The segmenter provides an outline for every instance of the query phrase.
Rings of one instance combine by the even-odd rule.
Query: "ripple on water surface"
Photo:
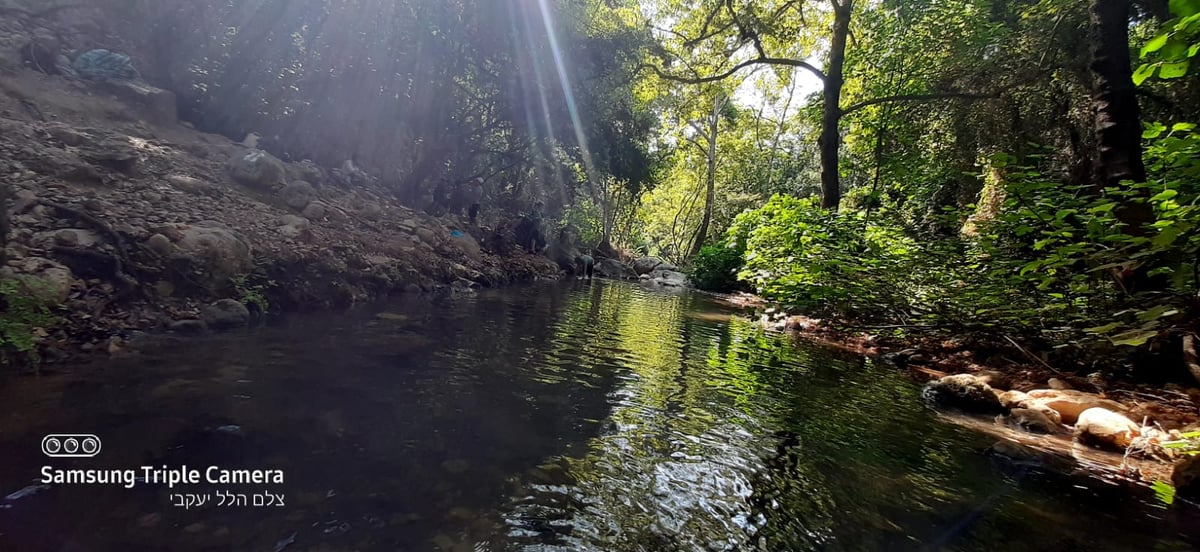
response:
[[[1195,510],[1161,510],[1147,496],[988,457],[988,439],[940,421],[921,404],[915,384],[892,370],[765,332],[702,294],[662,294],[625,284],[594,281],[517,288],[435,300],[411,299],[351,313],[289,317],[253,330],[181,342],[70,375],[4,379],[0,400],[12,414],[0,417],[0,494],[28,488],[46,461],[36,446],[47,432],[89,432],[105,439],[101,457],[72,466],[217,465],[282,469],[287,508],[172,508],[168,489],[56,486],[0,503],[0,550],[649,550],[1074,550],[1185,549],[1197,543]]]

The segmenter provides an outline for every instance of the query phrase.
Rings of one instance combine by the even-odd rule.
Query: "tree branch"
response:
[[[642,64],[641,69],[648,68],[655,72],[659,77],[664,79],[687,84],[700,84],[719,81],[729,77],[746,67],[757,65],[777,65],[799,67],[809,71],[823,81],[827,78],[822,71],[804,61],[785,58],[757,57],[743,62],[724,72],[719,74],[700,77],[689,77],[667,73],[655,65],[649,64]]]
[[[895,102],[908,101],[927,101],[941,99],[961,99],[974,100],[997,99],[1001,97],[998,92],[986,93],[954,92],[945,92],[943,93],[915,94],[904,94],[881,97],[859,102],[841,110],[841,115],[845,116],[872,105]]]

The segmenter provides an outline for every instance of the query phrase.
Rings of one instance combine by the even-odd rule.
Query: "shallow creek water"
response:
[[[330,551],[649,550],[1186,550],[1200,546],[1200,518],[1191,507],[1163,509],[1151,493],[988,453],[994,439],[941,419],[921,403],[918,385],[894,369],[762,331],[736,311],[700,294],[657,292],[622,283],[572,281],[436,298],[408,298],[346,313],[287,316],[249,330],[149,344],[139,354],[62,373],[0,378],[0,497],[0,550],[41,551]],[[39,484],[43,470],[132,469],[182,466],[198,470],[203,482],[172,487],[139,478],[133,485]],[[39,447],[47,434],[95,434],[104,444],[93,458],[48,458]],[[233,484],[207,482],[207,467],[282,471],[283,483]],[[186,496],[209,498],[201,505],[174,506]]]

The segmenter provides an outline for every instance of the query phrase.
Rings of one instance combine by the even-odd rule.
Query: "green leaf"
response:
[[[1133,72],[1132,79],[1135,85],[1140,85],[1149,78],[1152,77],[1160,64],[1158,63],[1151,64],[1142,64]],[[1143,136],[1146,138],[1152,138],[1157,136],[1157,134],[1150,136]]]
[[[1147,124],[1145,129],[1142,134],[1142,139],[1153,139],[1158,137],[1167,130],[1167,127],[1161,123],[1157,122]]]
[[[1160,480],[1156,480],[1151,485],[1151,487],[1155,493],[1157,498],[1166,506],[1171,506],[1174,501],[1176,492],[1174,486],[1167,482]]]
[[[1184,59],[1184,60],[1172,62],[1163,62],[1159,71],[1159,77],[1163,79],[1169,79],[1178,78],[1186,75],[1190,64],[1190,59]]]
[[[1140,321],[1145,322],[1156,320],[1160,318],[1177,314],[1179,311],[1168,305],[1159,305],[1148,310],[1140,312],[1137,316]]]
[[[1141,50],[1140,56],[1144,58],[1149,54],[1160,50],[1167,42],[1170,37],[1169,33],[1164,32],[1156,36],[1146,43]]]
[[[1178,190],[1168,189],[1161,192],[1150,198],[1151,201],[1159,202],[1168,200],[1178,196]]]
[[[1119,322],[1114,322],[1100,326],[1089,328],[1082,330],[1086,333],[1099,334],[1104,334],[1108,333],[1117,328],[1123,325]]]
[[[1171,128],[1172,132],[1185,131],[1190,131],[1194,130],[1198,126],[1194,123],[1179,122],[1181,123],[1175,123]],[[1195,46],[1200,48],[1200,43]]]
[[[1146,330],[1133,330],[1116,335],[1111,339],[1112,345],[1120,346],[1124,345],[1136,347],[1140,346],[1158,335],[1158,331]]]

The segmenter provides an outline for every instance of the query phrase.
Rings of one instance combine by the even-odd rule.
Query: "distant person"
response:
[[[484,179],[481,177],[476,179],[468,185],[468,190],[467,195],[469,203],[468,213],[471,226],[477,225],[482,200],[485,195],[484,185],[485,183]]]
[[[580,272],[585,275],[588,280],[592,279],[594,270],[595,261],[589,254],[582,254],[575,259],[580,268]]]
[[[531,212],[521,217],[514,230],[514,233],[520,246],[529,253],[536,253],[542,250],[546,245],[546,241],[541,229],[541,212],[542,202],[538,201]]]

